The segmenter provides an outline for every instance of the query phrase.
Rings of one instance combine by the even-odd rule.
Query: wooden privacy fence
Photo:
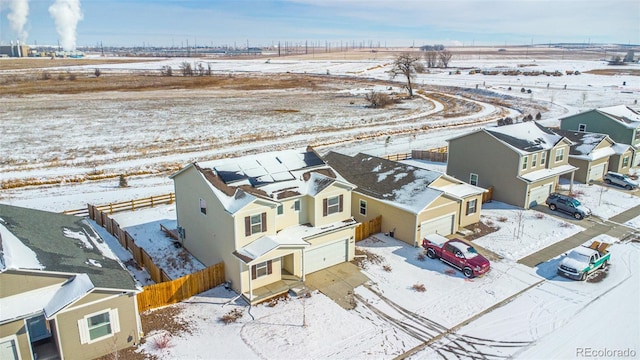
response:
[[[385,156],[386,159],[393,161],[399,161],[409,159],[411,159],[412,154],[410,153],[403,153],[399,154],[393,154]]]
[[[492,197],[494,188],[493,186],[489,186],[487,189],[488,191],[482,194],[482,202],[483,204],[492,201]]]
[[[113,203],[102,205],[92,206],[103,212],[111,214],[124,211],[135,211],[133,210],[149,207],[153,207],[162,204],[170,204],[175,202],[175,194],[173,193],[166,194],[122,202]],[[93,205],[88,205],[87,208],[81,209],[67,210],[63,212],[64,214],[80,216],[90,216],[90,207]]]
[[[437,162],[447,162],[448,156],[448,149],[446,146],[438,148],[426,150],[412,150],[411,157],[415,159],[427,160]]]
[[[372,234],[381,232],[381,223],[382,217],[381,215],[367,222],[362,223],[358,223],[355,228],[355,241],[357,242],[367,238]]]
[[[159,283],[172,280],[171,279],[164,270],[161,269],[153,263],[151,256],[142,248],[136,245],[132,236],[127,231],[123,230],[117,222],[108,216],[108,214],[102,211],[96,206],[89,204],[88,207],[88,214],[89,218],[95,221],[99,225],[104,228],[117,239],[119,243],[133,255],[133,259],[140,267],[144,267],[149,273],[154,282]]]
[[[174,280],[143,287],[143,292],[137,294],[138,312],[143,312],[147,310],[164,306],[179,302],[183,300],[219,285],[225,282],[225,276],[224,263],[222,262],[199,271],[179,278]]]

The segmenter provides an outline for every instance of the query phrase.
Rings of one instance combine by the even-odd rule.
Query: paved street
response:
[[[640,231],[622,224],[640,215],[640,206],[637,206],[606,220],[595,217],[588,218],[581,221],[571,221],[582,226],[586,229],[566,239],[553,244],[519,260],[518,262],[529,267],[534,267],[541,263],[558,256],[586,242],[592,238],[602,234],[606,234],[620,239],[625,240],[635,237],[636,239],[640,238]],[[550,214],[556,214],[544,206],[539,206],[535,209]]]

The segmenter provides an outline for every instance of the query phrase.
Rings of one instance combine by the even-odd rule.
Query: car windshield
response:
[[[589,261],[589,256],[573,251],[568,255],[570,259],[571,258],[574,259],[582,263],[588,263]]]
[[[465,252],[464,253],[465,258],[469,259],[479,255],[474,247],[468,246],[470,247],[467,247]]]
[[[579,207],[581,205],[580,201],[579,201],[575,199],[570,199],[572,200],[568,201],[574,205],[574,207]]]

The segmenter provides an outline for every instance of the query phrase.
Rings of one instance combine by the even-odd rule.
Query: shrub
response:
[[[236,308],[227,313],[220,318],[220,321],[226,324],[234,323],[243,316],[242,310]]]
[[[77,75],[73,73],[69,73],[68,77],[70,81],[75,81],[77,79]]]
[[[544,214],[540,213],[536,213],[535,216],[536,219],[542,219],[544,218]]]
[[[391,272],[392,270],[391,266],[387,264],[385,264],[384,266],[383,264],[383,269],[387,272]]]
[[[426,290],[426,289],[424,285],[425,284],[421,284],[417,283],[412,286],[412,289],[418,292],[425,292]]]
[[[504,216],[500,216],[502,217],[497,218],[497,222],[498,221],[503,223],[508,221],[508,218]]]
[[[536,120],[540,120],[542,116],[540,112],[538,112],[535,117]]]
[[[124,188],[124,187],[128,187],[128,182],[126,176],[123,174],[122,173],[119,177],[119,187]]]
[[[47,71],[43,71],[45,72],[42,72],[41,77],[42,80],[50,80],[52,77],[51,73]]]
[[[160,350],[170,348],[174,346],[172,342],[172,338],[171,337],[168,333],[165,333],[160,336],[155,337],[153,341],[153,347],[156,349]]]
[[[425,254],[421,252],[417,256],[417,260],[420,261],[425,261],[426,259],[426,258]]]
[[[94,72],[95,76],[98,77],[101,75],[101,70],[98,68],[96,68]]]
[[[365,98],[372,108],[383,108],[389,105],[391,105],[394,101],[388,94],[379,92],[371,91],[371,93],[365,94]]]

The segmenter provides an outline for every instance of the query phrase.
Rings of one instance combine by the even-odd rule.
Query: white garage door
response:
[[[590,170],[589,175],[587,179],[587,181],[597,180],[601,180],[603,178],[605,170],[606,163],[604,163],[591,167]]]
[[[440,235],[445,236],[449,235],[453,233],[454,226],[454,222],[455,214],[451,214],[432,220],[426,221],[421,223],[420,231],[421,239],[425,237],[429,234],[433,234],[436,233]]]
[[[529,206],[531,207],[535,206],[539,204],[544,204],[548,196],[551,192],[552,187],[553,183],[549,183],[533,188],[531,188],[529,198]]]
[[[325,268],[334,265],[347,261],[347,239],[331,243],[325,244],[306,250],[304,256],[304,263],[305,273],[311,273]]]
[[[8,341],[4,341],[0,342],[0,359],[7,360],[15,360],[19,359],[15,342],[14,340],[6,340]]]

